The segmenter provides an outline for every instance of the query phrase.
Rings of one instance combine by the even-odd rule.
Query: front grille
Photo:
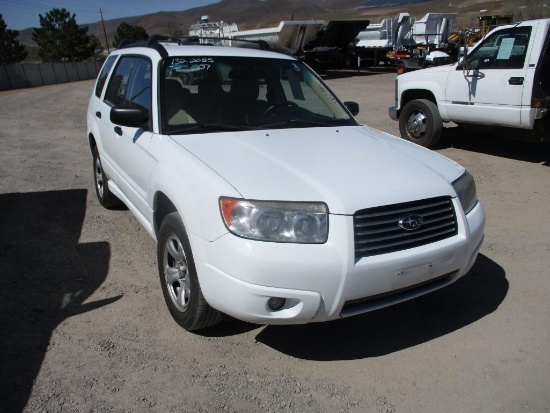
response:
[[[354,215],[355,254],[356,261],[361,258],[409,249],[451,237],[457,234],[456,214],[450,197],[439,197],[430,199],[372,208],[357,211]],[[408,217],[415,217],[422,216],[423,223],[419,228],[408,231],[399,227],[399,221]]]

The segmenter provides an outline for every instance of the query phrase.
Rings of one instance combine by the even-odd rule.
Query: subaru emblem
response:
[[[398,223],[399,227],[407,231],[412,231],[417,229],[422,226],[424,222],[422,217],[418,215],[410,215],[398,221]]]

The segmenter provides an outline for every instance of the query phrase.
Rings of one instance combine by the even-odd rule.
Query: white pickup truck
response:
[[[401,137],[426,147],[433,147],[441,137],[444,122],[454,122],[460,125],[473,126],[478,130],[488,129],[502,136],[541,141],[550,139],[550,19],[541,19],[497,27],[469,51],[464,58],[455,64],[429,68],[397,76],[395,106],[389,108],[390,119],[398,120]]]

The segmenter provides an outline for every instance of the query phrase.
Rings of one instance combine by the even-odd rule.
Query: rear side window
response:
[[[98,98],[102,95],[101,94],[109,73],[112,67],[116,60],[117,56],[110,56],[106,61],[103,66],[98,77],[95,90],[95,94]]]

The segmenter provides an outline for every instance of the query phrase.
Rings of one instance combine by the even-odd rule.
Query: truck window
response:
[[[495,32],[485,39],[468,57],[468,67],[475,69],[518,69],[524,67],[531,31],[531,27],[516,27]]]

